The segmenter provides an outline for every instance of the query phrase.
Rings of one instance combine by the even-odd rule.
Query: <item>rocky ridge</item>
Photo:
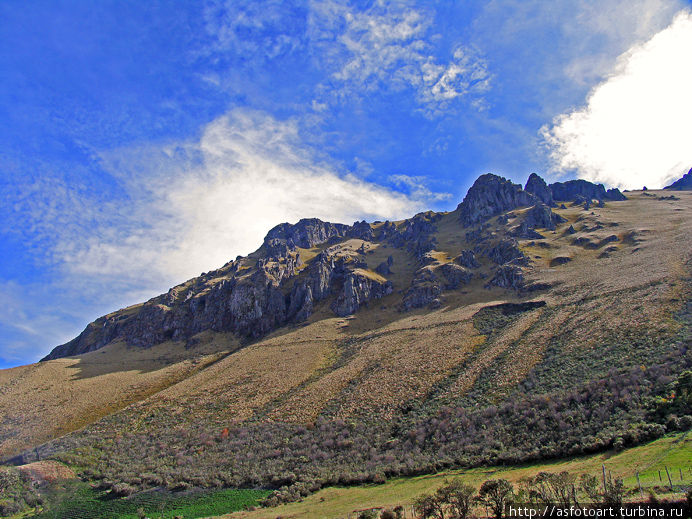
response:
[[[625,198],[621,193],[581,180],[548,185],[538,175],[532,174],[525,189],[502,177],[487,173],[478,178],[456,210],[450,213],[423,212],[400,222],[356,222],[352,225],[325,222],[315,218],[301,220],[295,224],[283,223],[269,230],[260,249],[246,257],[239,257],[217,270],[202,274],[144,303],[108,314],[93,322],[75,339],[54,349],[43,361],[93,351],[118,340],[137,347],[147,347],[167,341],[184,341],[191,346],[195,344],[196,335],[207,330],[232,333],[246,340],[257,339],[281,327],[306,321],[321,308],[339,316],[347,316],[383,297],[393,297],[391,303],[402,312],[427,306],[433,308],[443,305],[445,292],[459,289],[475,280],[489,279],[484,286],[519,291],[525,290],[524,269],[531,264],[517,240],[543,238],[540,232],[554,231],[566,220],[551,209],[555,201],[618,200]],[[454,232],[466,237],[467,248],[451,251],[438,251],[439,226],[444,219],[454,222]],[[406,258],[405,264],[398,264],[390,253],[384,261],[373,262],[373,254],[378,248],[396,250]]]
[[[664,189],[669,190],[676,190],[680,191],[685,190],[692,190],[692,168],[684,175],[679,179],[668,186],[664,187]]]

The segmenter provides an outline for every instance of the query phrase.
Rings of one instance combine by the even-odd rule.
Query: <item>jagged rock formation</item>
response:
[[[558,182],[549,185],[554,200],[559,201],[576,201],[579,196],[588,201],[593,200],[622,201],[628,199],[616,188],[606,190],[603,184],[594,184],[582,179]]]
[[[400,222],[356,222],[352,225],[325,222],[315,218],[299,220],[296,224],[281,223],[268,232],[260,249],[246,257],[239,257],[220,268],[172,288],[167,292],[144,303],[101,317],[91,324],[75,339],[54,349],[46,359],[75,355],[95,350],[118,340],[133,346],[147,347],[170,340],[195,344],[196,335],[204,331],[230,332],[244,339],[257,339],[278,328],[307,321],[319,307],[329,309],[337,316],[350,315],[375,300],[390,296],[396,299],[387,304],[404,311],[416,308],[440,306],[445,299],[445,291],[455,290],[481,279],[491,279],[485,285],[520,291],[524,286],[524,270],[531,262],[522,251],[517,238],[539,240],[545,238],[536,230],[553,231],[566,220],[548,206],[556,200],[575,200],[588,205],[593,200],[618,199],[619,192],[581,180],[548,185],[536,174],[531,175],[524,190],[517,184],[493,174],[486,174],[477,179],[456,211],[449,213],[423,212]],[[452,225],[457,238],[465,237],[464,249],[437,251],[442,218],[447,233]],[[574,243],[587,248],[597,248],[603,245],[583,239]],[[402,259],[391,272],[396,255]],[[498,215],[495,224],[486,220]],[[399,251],[393,255],[383,249]],[[372,256],[380,246],[382,252]],[[478,261],[482,255],[489,261]],[[566,233],[575,232],[571,226]]]
[[[539,201],[534,195],[523,190],[521,186],[506,179],[493,174],[484,174],[477,179],[458,208],[462,223],[466,226],[471,226],[498,214],[520,207],[533,205]]]
[[[352,314],[369,301],[373,299],[378,299],[393,292],[393,287],[391,282],[368,277],[368,276],[361,272],[350,272],[345,278],[342,289],[337,298],[331,306],[335,314],[339,316],[344,316]]]
[[[524,264],[528,261],[523,252],[519,249],[518,242],[512,238],[507,238],[502,240],[496,245],[490,248],[485,251],[485,256],[498,265],[503,265],[513,261]]]
[[[686,190],[692,190],[692,167],[684,176],[679,179],[668,186],[664,187],[664,189],[669,190],[679,190],[677,191]]]
[[[520,290],[524,287],[524,280],[523,271],[517,265],[508,264],[500,267],[496,272],[494,277],[486,284],[486,288],[490,288],[494,286],[507,289]]]
[[[480,265],[476,259],[474,253],[469,250],[463,250],[458,256],[454,258],[454,262],[463,267],[470,269],[474,269],[480,267]]]
[[[269,231],[264,241],[275,239],[283,240],[288,244],[292,244],[298,247],[305,248],[312,248],[314,245],[325,242],[334,237],[344,237],[348,231],[358,232],[361,228],[360,222],[351,227],[341,224],[333,224],[328,222],[324,222],[316,218],[302,219],[297,224],[293,225],[286,223],[278,225]]]
[[[550,206],[554,206],[553,195],[551,189],[543,179],[535,173],[532,173],[529,177],[524,189],[527,192],[532,194],[544,203]]]

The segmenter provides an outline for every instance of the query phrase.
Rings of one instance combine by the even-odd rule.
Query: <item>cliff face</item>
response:
[[[478,178],[454,213],[425,212],[399,222],[356,222],[352,226],[305,218],[294,224],[282,223],[268,232],[260,249],[246,257],[239,257],[220,268],[190,280],[144,303],[103,316],[92,323],[75,339],[54,349],[44,360],[76,355],[96,350],[116,340],[121,340],[132,346],[145,347],[172,340],[194,345],[196,335],[204,331],[231,332],[245,339],[255,339],[281,327],[306,321],[321,307],[335,315],[344,316],[387,296],[395,297],[393,304],[403,312],[425,306],[436,307],[443,303],[445,291],[458,289],[476,279],[489,279],[486,286],[518,291],[525,290],[523,269],[530,263],[515,244],[515,239],[542,239],[539,229],[554,231],[565,220],[543,203],[592,195],[599,200],[609,199],[604,188],[582,181],[548,185],[534,173],[527,184],[533,194],[499,176],[487,174]],[[465,237],[469,248],[462,250],[445,250],[438,244],[439,226],[443,217],[453,222],[453,232]],[[373,262],[373,250],[397,250],[406,260],[397,265],[390,254],[385,261]],[[496,217],[501,228],[498,233],[487,232],[488,220]],[[507,212],[525,207],[533,208],[519,216]]]

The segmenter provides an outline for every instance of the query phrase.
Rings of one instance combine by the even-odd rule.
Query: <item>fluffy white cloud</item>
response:
[[[436,196],[428,191],[417,191],[407,196],[364,181],[350,174],[340,174],[327,164],[321,164],[310,150],[303,148],[295,123],[277,120],[263,113],[239,110],[218,118],[205,128],[198,142],[171,145],[160,149],[121,150],[104,156],[106,167],[118,176],[130,199],[117,218],[102,219],[87,235],[60,234],[57,249],[62,253],[62,265],[75,277],[87,276],[92,284],[96,278],[126,281],[133,287],[158,290],[223,264],[238,254],[246,254],[259,246],[263,237],[270,228],[283,221],[294,222],[303,217],[317,217],[334,222],[351,223],[358,219],[398,218],[412,215]]]
[[[678,14],[671,25],[656,34],[645,43],[634,46],[620,57],[615,69],[608,79],[595,87],[589,95],[585,106],[558,116],[553,122],[552,127],[543,129],[543,135],[551,150],[551,155],[556,171],[576,170],[580,177],[625,188],[660,187],[689,169],[692,159],[688,126],[692,116],[692,68],[688,67],[692,60],[692,13],[685,11]]]
[[[0,332],[16,338],[0,347],[0,363],[32,355],[37,359],[57,344],[75,336],[88,321],[108,311],[142,301],[204,271],[219,267],[239,254],[247,254],[258,247],[267,231],[276,224],[312,217],[349,224],[360,219],[397,219],[410,216],[442,197],[407,179],[409,195],[378,186],[319,159],[316,152],[302,144],[296,122],[278,120],[262,112],[237,109],[207,124],[197,140],[110,151],[100,155],[101,164],[114,177],[116,185],[104,196],[64,180],[52,178],[17,187],[12,198],[19,200],[5,226],[22,230],[37,243],[31,247],[42,270],[50,273],[50,280],[35,286],[0,285],[0,301],[8,311],[0,323]],[[45,301],[52,301],[50,312],[46,312]]]

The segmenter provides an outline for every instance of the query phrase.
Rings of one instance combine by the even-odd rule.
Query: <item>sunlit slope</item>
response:
[[[153,433],[181,423],[208,424],[212,432],[241,421],[311,422],[318,416],[346,420],[354,418],[385,419],[425,408],[426,412],[452,404],[489,404],[501,402],[521,384],[529,384],[534,392],[557,390],[606,374],[612,367],[646,365],[662,354],[658,346],[679,329],[674,317],[685,304],[691,254],[692,193],[676,193],[676,199],[662,199],[664,192],[628,193],[629,200],[586,209],[575,205],[553,210],[567,220],[554,231],[541,230],[544,239],[519,239],[519,246],[530,261],[525,269],[528,284],[538,289],[518,291],[485,287],[494,267],[480,255],[479,275],[458,289],[445,291],[441,306],[400,312],[403,294],[420,266],[414,256],[386,244],[350,239],[337,244],[347,255],[365,245],[368,272],[391,255],[394,261],[388,278],[395,285],[392,293],[370,303],[351,316],[337,317],[328,309],[333,299],[323,301],[305,324],[287,326],[226,356],[240,344],[229,335],[207,333],[208,345],[185,349],[183,343],[166,343],[146,350],[115,345],[84,355],[0,372],[0,402],[2,409],[2,453],[8,455],[80,427],[128,405],[109,426],[145,428]],[[463,250],[472,249],[456,212],[444,214],[437,223],[436,249],[428,253],[432,267],[448,263]],[[486,231],[498,240],[507,232],[504,224],[494,217]],[[525,302],[535,304],[497,309],[496,304]],[[636,334],[639,347],[627,347]],[[519,218],[525,209],[512,211]],[[155,417],[142,423],[142,416]]]
[[[223,341],[219,339],[207,344],[192,353],[179,344],[164,343],[147,350],[128,347],[120,343],[115,343],[94,352],[75,357],[64,358],[0,371],[0,457],[13,456],[23,450],[74,430],[146,397],[187,377],[223,356],[235,344],[231,338]]]

